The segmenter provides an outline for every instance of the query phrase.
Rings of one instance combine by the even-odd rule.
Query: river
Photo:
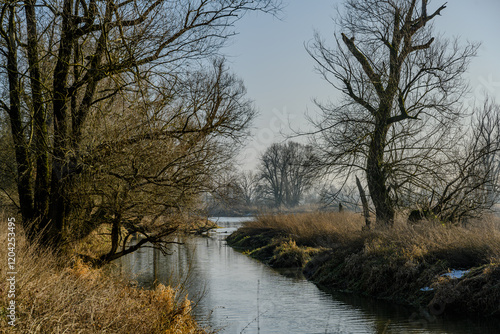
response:
[[[190,299],[197,303],[193,313],[199,323],[228,334],[253,333],[298,333],[302,334],[349,333],[500,333],[500,322],[495,320],[473,320],[462,317],[458,319],[435,317],[425,313],[388,302],[342,293],[326,292],[319,289],[312,283],[306,280],[296,271],[277,271],[228,247],[224,239],[241,225],[245,218],[218,218],[218,224],[221,228],[205,237],[186,237],[181,240],[182,244],[173,244],[171,254],[166,256],[149,248],[142,249],[119,260],[118,265],[121,271],[137,281],[140,286],[153,287],[155,282],[183,286]]]

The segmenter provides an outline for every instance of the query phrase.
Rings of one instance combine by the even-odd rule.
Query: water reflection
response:
[[[322,333],[499,333],[500,323],[493,321],[483,322],[460,319],[429,318],[410,309],[389,303],[347,294],[323,291],[304,279],[297,271],[278,272],[226,246],[224,238],[241,224],[242,219],[219,219],[218,225],[223,229],[206,237],[188,237],[181,240],[182,245],[172,245],[172,255],[164,256],[151,249],[143,249],[122,259],[120,264],[124,272],[137,275],[136,280],[143,286],[153,286],[155,281],[166,284],[175,284],[183,283],[190,298],[199,301],[194,314],[200,323],[216,329],[220,328],[222,333]]]

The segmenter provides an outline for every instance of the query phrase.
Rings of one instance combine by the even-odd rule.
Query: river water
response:
[[[181,240],[182,244],[174,244],[170,255],[165,256],[150,248],[142,249],[121,259],[117,264],[121,271],[137,281],[140,286],[151,287],[158,283],[183,286],[190,299],[197,303],[193,313],[200,324],[227,334],[252,333],[298,333],[302,334],[315,333],[494,333],[500,333],[500,321],[473,320],[462,317],[457,319],[434,317],[430,314],[391,303],[347,294],[321,291],[312,283],[306,280],[296,271],[277,271],[245,255],[235,251],[225,243],[224,239],[241,225],[245,218],[218,218],[218,224],[221,228],[205,237],[186,237]]]

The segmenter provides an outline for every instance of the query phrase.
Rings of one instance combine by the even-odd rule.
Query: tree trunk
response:
[[[378,226],[391,226],[393,225],[395,213],[389,190],[386,185],[387,176],[384,166],[384,151],[386,139],[389,127],[383,120],[388,118],[383,116],[376,120],[375,129],[370,144],[369,154],[367,160],[367,170],[366,168],[368,186],[370,193],[376,212],[376,222]]]
[[[355,176],[356,180],[356,182],[361,199],[363,209],[363,213],[365,220],[365,229],[370,229],[371,222],[370,218],[370,214],[369,210],[368,203],[365,192],[357,176]]]
[[[38,52],[38,35],[36,23],[35,4],[36,0],[26,0],[25,7],[27,34],[27,51],[30,75],[30,79],[33,109],[34,152],[36,152],[36,174],[34,196],[34,204],[37,217],[41,218],[42,220],[46,218],[48,213],[49,199],[50,170],[49,159],[48,131],[46,121],[46,109],[44,105],[42,90],[42,82]]]
[[[67,106],[68,98],[67,85],[73,42],[72,0],[65,0],[63,5],[61,38],[59,46],[59,50],[53,78],[53,114],[54,130],[53,157],[51,181],[50,194],[49,217],[43,221],[45,226],[43,241],[57,250],[62,239],[62,233],[65,223],[64,222],[67,210],[66,186],[68,173],[68,152],[70,147],[70,143],[68,133],[68,113]]]
[[[108,252],[109,257],[111,257],[116,253],[118,249],[121,230],[121,217],[119,214],[113,221],[112,225],[111,236],[111,249],[109,253]]]
[[[8,9],[7,71],[9,86],[9,98],[10,100],[9,113],[11,128],[15,149],[17,172],[17,180],[19,200],[19,204],[23,222],[23,225],[30,240],[33,236],[33,232],[31,223],[33,216],[32,168],[29,156],[28,145],[25,138],[24,127],[22,121],[21,110],[19,76],[17,58],[17,45],[16,26],[15,19],[16,15],[15,10],[15,4],[11,4]]]

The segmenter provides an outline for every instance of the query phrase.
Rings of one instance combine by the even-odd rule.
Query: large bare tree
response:
[[[122,97],[108,100],[89,116],[89,125],[82,134],[82,145],[86,147],[81,165],[82,171],[74,178],[75,184],[69,196],[72,206],[69,216],[74,226],[73,235],[80,239],[102,223],[111,226],[112,247],[108,253],[101,256],[100,261],[108,261],[131,252],[148,241],[162,250],[168,243],[167,237],[177,231],[183,215],[199,207],[200,196],[217,188],[219,175],[228,168],[240,141],[246,136],[246,130],[255,113],[251,103],[245,97],[245,90],[241,81],[228,72],[222,61],[218,60],[208,69],[188,73],[186,77],[160,89],[170,91],[175,90],[176,94],[148,94],[140,97],[142,92],[129,93],[127,102]],[[133,246],[127,245],[128,237],[137,233],[142,236],[141,243]],[[123,227],[127,232],[123,236]]]
[[[120,145],[130,154],[136,154],[145,141],[170,138],[173,152],[181,145],[212,145],[210,137],[218,133],[225,135],[233,129],[235,134],[243,130],[238,114],[229,113],[218,119],[221,110],[229,107],[223,103],[232,103],[231,110],[241,107],[248,112],[247,104],[240,99],[241,86],[236,92],[223,85],[240,83],[227,77],[227,71],[220,66],[209,79],[200,72],[188,74],[208,57],[216,56],[221,47],[234,32],[233,25],[247,10],[277,11],[277,2],[272,0],[256,1],[241,0],[219,1],[189,0],[178,1],[80,0],[45,1],[2,1],[0,28],[2,59],[2,80],[7,83],[2,96],[1,107],[8,116],[15,152],[17,171],[17,201],[28,235],[32,237],[42,232],[42,242],[59,247],[68,224],[68,213],[74,209],[71,200],[75,183],[96,158],[115,153]],[[87,138],[102,136],[102,132],[89,130],[102,103],[111,99],[117,100],[117,96],[126,101],[133,96],[133,103],[122,103],[132,111],[140,108],[150,117],[146,133],[144,124],[133,131],[124,132],[130,137],[117,136],[113,142],[94,145]],[[154,117],[161,108],[164,125]],[[117,180],[125,176],[115,171]],[[168,112],[175,114],[168,123]],[[200,150],[199,156],[203,155],[207,150]],[[143,150],[152,148],[144,145]]]
[[[308,50],[317,63],[317,68],[327,81],[343,94],[342,100],[335,103],[316,102],[323,114],[314,123],[317,128],[318,147],[323,151],[324,166],[328,171],[347,178],[356,170],[363,170],[379,224],[392,224],[397,206],[404,191],[419,186],[420,176],[432,172],[439,159],[444,158],[442,148],[447,148],[452,143],[453,129],[464,114],[460,106],[461,99],[468,89],[462,78],[470,60],[476,53],[477,45],[471,44],[463,46],[456,41],[449,41],[439,36],[434,36],[432,22],[445,11],[446,5],[435,7],[429,1],[405,0],[362,1],[346,0],[336,19],[338,29],[334,47],[329,47],[318,33]]]

